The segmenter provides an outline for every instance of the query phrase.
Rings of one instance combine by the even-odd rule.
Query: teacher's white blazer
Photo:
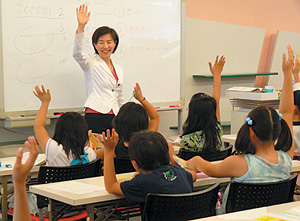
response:
[[[85,76],[85,80],[87,99],[83,107],[88,107],[99,112],[104,114],[110,112],[112,109],[115,115],[118,113],[119,109],[124,102],[123,89],[123,70],[121,66],[117,64],[112,60],[116,72],[119,79],[117,84],[114,77],[106,63],[101,58],[98,54],[91,56],[85,53],[83,49],[84,33],[76,33],[75,36],[74,48],[73,57],[77,61],[84,72]]]

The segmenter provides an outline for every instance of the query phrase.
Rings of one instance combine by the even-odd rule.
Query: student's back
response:
[[[105,137],[103,141],[105,146],[104,169],[104,177],[106,190],[111,193],[125,195],[127,201],[134,203],[144,203],[148,193],[187,193],[192,192],[193,188],[192,182],[196,180],[196,174],[191,171],[187,171],[178,166],[169,166],[169,159],[168,146],[167,142],[162,135],[157,132],[149,131],[141,131],[136,133],[131,139],[129,145],[129,156],[135,169],[139,173],[129,181],[121,182],[123,183],[117,182],[115,174],[113,162],[114,148],[118,140],[117,135],[113,129],[112,136]]]
[[[292,77],[291,73],[293,62],[293,52],[290,46],[288,46],[289,57],[287,61],[285,53],[283,56],[282,68],[283,66],[284,79],[279,109],[279,114],[272,107],[262,106],[257,107],[250,112],[245,120],[237,135],[237,139],[235,145],[237,155],[227,157],[226,159],[219,163],[213,164],[199,157],[195,157],[186,162],[188,166],[194,170],[199,169],[209,176],[216,177],[231,177],[231,181],[236,181],[248,183],[273,182],[289,179],[294,151],[292,123],[293,117],[292,106],[293,108]],[[218,213],[224,213],[225,209],[229,186],[228,186],[225,192],[222,205]]]
[[[96,158],[96,154],[93,149],[87,146],[86,145],[88,141],[88,128],[87,124],[84,119],[79,113],[75,112],[67,112],[62,115],[58,120],[56,124],[53,138],[51,138],[45,128],[46,115],[51,98],[49,88],[46,92],[43,85],[41,91],[37,85],[34,93],[41,101],[41,106],[39,110],[35,121],[34,128],[35,134],[41,148],[46,154],[46,165],[53,166],[69,166],[88,163]]]
[[[217,55],[214,65],[209,62],[210,69],[212,74],[214,78],[213,95],[212,97],[207,94],[203,93],[198,93],[193,96],[190,101],[189,106],[188,112],[188,116],[183,126],[183,131],[181,143],[180,147],[192,151],[209,151],[220,150],[222,145],[221,136],[223,135],[223,131],[220,122],[220,110],[219,103],[220,99],[221,79],[221,73],[223,69],[225,62],[225,58],[223,55],[219,60]]]

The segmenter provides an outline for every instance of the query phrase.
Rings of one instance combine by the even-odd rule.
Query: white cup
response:
[[[265,86],[265,93],[273,93],[273,91],[274,87],[272,86]]]

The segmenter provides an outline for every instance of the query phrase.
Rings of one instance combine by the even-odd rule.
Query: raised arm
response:
[[[42,90],[37,86],[35,87],[35,91],[33,91],[36,97],[40,99],[41,103],[41,105],[35,120],[34,127],[35,134],[41,148],[45,153],[47,142],[50,137],[48,133],[45,128],[46,122],[46,118],[49,105],[50,101],[51,101],[51,97],[49,89],[45,90],[44,86],[42,84]]]
[[[123,195],[123,193],[120,186],[120,182],[117,181],[116,176],[114,162],[114,155],[115,157],[114,151],[115,147],[117,144],[119,139],[118,135],[115,131],[113,128],[110,136],[110,130],[108,129],[106,134],[108,135],[106,136],[105,137],[105,132],[102,133],[102,137],[100,139],[104,146],[104,181],[106,190],[110,193],[116,194]]]
[[[294,67],[293,65],[292,72],[295,80],[295,84],[296,83],[300,82],[299,77],[300,66],[300,62],[298,58],[296,58],[294,62]]]
[[[13,170],[13,175],[12,173],[14,188],[14,213],[13,220],[16,221],[31,221],[31,220],[28,203],[27,199],[26,186],[26,179],[29,172],[33,166],[39,152],[39,148],[34,138],[35,137],[29,137],[27,142],[26,140],[25,145],[29,150],[30,154],[29,153],[29,157],[25,163],[26,164],[22,164],[23,149],[21,148],[20,147],[17,153],[16,160]]]
[[[85,5],[85,4],[81,4],[83,5],[80,5],[79,10],[77,7],[76,10],[78,25],[78,27],[76,31],[76,33],[80,33],[84,32],[84,28],[87,23],[88,23],[90,15],[90,12],[88,12],[88,6]]]
[[[152,105],[142,94],[141,88],[140,87],[138,83],[137,82],[135,88],[134,86],[134,90],[135,96],[134,94],[135,99],[137,99],[142,105],[145,108],[148,115],[150,119],[148,129],[149,130],[157,132],[159,123],[159,115]]]
[[[221,83],[221,73],[223,69],[225,62],[225,56],[224,58],[223,54],[219,60],[219,56],[217,56],[215,62],[213,66],[210,61],[209,63],[209,67],[214,79],[213,91],[213,95],[212,96],[216,101],[217,106],[216,107],[216,115],[219,122],[220,120],[220,107],[219,102],[220,104]]]
[[[292,49],[290,45],[288,45],[288,59],[285,53],[283,55],[282,68],[284,76],[282,91],[281,99],[280,100],[279,111],[283,116],[282,118],[285,120],[289,127],[292,134],[293,134],[293,108],[294,104],[293,97],[292,74],[293,62],[294,54]],[[290,150],[288,151],[287,152],[293,160],[294,146],[294,141],[293,144]]]

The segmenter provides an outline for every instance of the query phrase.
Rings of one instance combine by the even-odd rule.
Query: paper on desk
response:
[[[260,88],[250,87],[235,86],[233,87],[232,87],[226,90],[231,91],[246,92],[262,91],[264,89]]]
[[[235,212],[221,215],[217,216],[222,219],[229,220],[251,220],[267,215],[267,211],[266,207],[263,207],[259,208],[253,209],[241,211],[239,212]]]
[[[105,188],[104,187],[88,184],[76,181],[69,181],[68,184],[67,184],[64,182],[51,183],[48,187],[55,190],[58,190],[76,194],[84,194],[94,192],[94,191],[105,190]],[[66,187],[67,186],[67,189]]]
[[[45,164],[46,162],[46,155],[44,154],[38,154],[38,156],[36,160],[35,159],[35,164],[33,165],[38,166]],[[29,152],[25,152],[24,154],[23,152],[22,163],[25,163],[28,158],[30,153]]]

